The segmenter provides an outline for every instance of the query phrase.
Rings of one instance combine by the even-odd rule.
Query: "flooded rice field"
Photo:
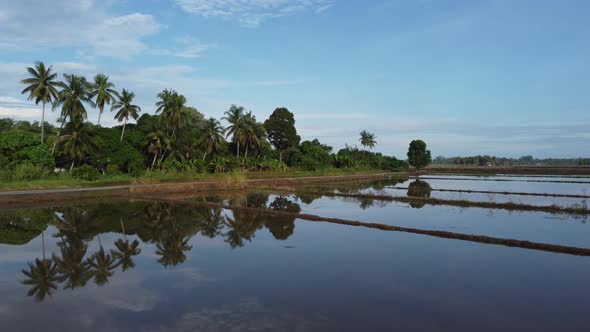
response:
[[[417,186],[415,178],[314,185],[290,190],[253,190],[136,197],[128,201],[77,205],[70,202],[49,207],[0,210],[0,326],[7,331],[239,331],[389,331],[393,330],[468,331],[526,330],[543,331],[583,331],[590,323],[586,308],[590,305],[590,228],[585,215],[433,204],[427,201],[405,202],[370,198],[366,193],[475,201],[485,198],[500,200],[506,196],[523,198],[526,204],[585,204],[586,178],[496,176],[482,178],[470,176],[422,176]],[[520,193],[487,195],[466,190]],[[581,197],[556,197],[551,194],[577,195]],[[523,195],[527,193],[541,193],[549,196]],[[554,180],[563,182],[525,182]],[[345,197],[330,194],[346,193]]]

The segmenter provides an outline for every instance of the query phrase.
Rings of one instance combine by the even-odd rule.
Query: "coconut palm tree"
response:
[[[243,140],[244,131],[245,123],[245,119],[244,108],[240,106],[232,105],[229,110],[224,113],[225,115],[222,119],[227,121],[230,125],[226,129],[226,137],[232,136],[232,141],[237,144],[237,157],[239,157],[240,151],[240,144]]]
[[[188,121],[188,114],[185,109],[186,107],[186,98],[182,95],[173,90],[166,89],[158,94],[159,101],[156,104],[157,108],[155,113],[161,114],[165,124],[168,129],[172,129],[171,137],[175,137],[177,129],[184,127]]]
[[[72,123],[75,122],[82,123],[87,117],[87,112],[84,104],[88,104],[94,107],[94,104],[90,98],[89,89],[89,84],[83,76],[64,74],[65,82],[59,82],[60,91],[57,98],[54,103],[53,109],[61,107],[60,120],[61,124],[58,133],[58,139],[54,144],[52,150],[52,154],[54,153],[56,145],[60,137],[61,131],[68,120]]]
[[[90,128],[86,123],[76,121],[69,124],[66,129],[69,133],[60,137],[59,141],[63,144],[63,150],[64,154],[72,159],[70,170],[72,170],[76,161],[80,161],[97,148],[93,138],[93,133]]]
[[[21,83],[26,85],[25,89],[22,90],[21,94],[28,94],[28,100],[35,100],[35,104],[42,103],[41,139],[41,143],[44,143],[45,105],[57,99],[58,92],[57,88],[58,84],[56,80],[57,74],[52,72],[52,66],[46,67],[43,62],[36,62],[34,67],[28,67],[27,70],[31,77],[22,80]]]
[[[89,98],[96,98],[95,102],[99,109],[98,125],[100,125],[101,116],[104,110],[105,105],[111,104],[111,102],[114,102],[117,93],[114,89],[115,86],[114,83],[108,81],[109,77],[105,74],[99,73],[94,78],[94,82],[90,85],[90,89]]]
[[[146,135],[144,142],[144,148],[149,154],[154,156],[151,165],[150,169],[152,170],[159,155],[163,155],[167,149],[170,144],[169,138],[160,130],[156,130]]]
[[[132,257],[140,254],[141,250],[139,247],[139,241],[135,240],[130,243],[126,236],[124,224],[122,218],[120,221],[121,223],[123,238],[119,239],[115,242],[115,246],[117,249],[115,256],[118,260],[118,264],[122,266],[122,270],[125,271],[131,268],[135,267]]]
[[[370,148],[368,149],[370,149],[374,148],[377,143],[375,134],[369,132],[365,130],[362,130],[360,134],[360,138],[359,140],[362,146]]]
[[[121,95],[117,94],[117,101],[113,102],[112,110],[118,110],[115,117],[119,122],[123,121],[123,125],[122,132],[120,139],[121,143],[125,132],[125,128],[128,121],[130,117],[136,120],[139,116],[140,111],[141,113],[141,108],[137,105],[132,104],[135,94],[124,89],[123,89]]]
[[[51,296],[51,292],[57,288],[57,282],[59,282],[58,271],[57,265],[53,259],[46,259],[45,250],[44,232],[42,232],[42,259],[36,258],[34,263],[27,263],[28,267],[28,270],[22,270],[22,273],[28,278],[22,281],[22,284],[33,287],[27,293],[28,296],[35,296],[37,301],[43,301],[47,295]]]
[[[213,154],[217,152],[224,140],[223,134],[224,130],[219,121],[212,117],[207,120],[205,126],[204,131],[199,143],[203,147],[205,151],[203,155],[203,160],[205,160],[207,154]]]

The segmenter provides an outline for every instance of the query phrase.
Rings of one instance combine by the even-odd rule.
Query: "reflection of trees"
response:
[[[240,218],[235,216],[241,214],[237,212],[234,212],[234,218],[225,215],[223,224],[228,228],[228,231],[223,234],[226,243],[227,243],[233,248],[240,247],[244,246],[246,240],[250,241],[252,237],[253,233],[248,229],[249,227],[248,223],[242,222]]]
[[[44,300],[47,295],[51,296],[51,292],[57,288],[57,284],[59,281],[57,265],[53,259],[46,259],[45,250],[44,231],[42,234],[42,246],[43,254],[42,259],[36,258],[34,262],[35,263],[27,262],[28,270],[22,270],[22,273],[28,278],[22,281],[23,284],[31,287],[27,294],[29,296],[34,296],[38,302]]]
[[[14,245],[23,245],[38,237],[47,227],[50,213],[50,209],[39,209],[39,210],[7,211],[0,211],[0,243]]]
[[[178,222],[178,218],[183,215],[182,211],[175,209],[170,203],[149,203],[144,210],[146,221],[145,225],[149,228],[149,236],[156,246],[156,254],[161,256],[157,261],[165,267],[174,266],[183,263],[186,259],[185,251],[189,251],[193,248],[187,244],[191,237],[192,227],[198,226],[191,220],[186,220],[190,222],[185,225]]]
[[[88,281],[92,276],[90,269],[90,264],[84,259],[87,252],[87,245],[82,241],[78,241],[67,237],[60,245],[59,243],[61,256],[53,255],[53,258],[57,265],[60,274],[59,281],[65,283],[64,289],[72,289],[85,286]]]
[[[187,244],[190,238],[185,236],[179,229],[172,229],[164,233],[161,240],[156,243],[156,254],[161,256],[158,260],[164,267],[173,266],[183,263],[186,259],[185,251],[189,251],[193,248]]]
[[[101,242],[99,234],[98,238],[99,244],[99,250],[93,255],[88,259],[88,263],[92,269],[92,274],[93,274],[95,283],[99,286],[102,286],[108,283],[108,279],[114,275],[114,270],[119,266],[115,257],[115,253],[112,249],[108,254],[104,249]]]
[[[294,222],[296,217],[286,216],[271,216],[265,225],[277,240],[285,240],[293,234],[295,226]],[[273,210],[294,213],[300,213],[301,209],[300,205],[296,203],[284,196],[277,196],[269,206],[269,208]]]
[[[409,184],[407,195],[410,197],[430,198],[432,189],[428,182],[417,180]],[[410,203],[411,208],[421,208],[425,206],[425,203]]]
[[[114,253],[118,260],[118,264],[122,266],[122,270],[125,271],[134,267],[135,267],[132,257],[140,254],[141,250],[139,247],[139,241],[135,240],[130,243],[126,235],[124,224],[121,218],[121,226],[123,237],[115,241],[115,246],[118,250]]]
[[[199,223],[201,234],[208,237],[212,239],[216,237],[220,232],[223,227],[223,223],[224,217],[222,216],[222,212],[221,208],[211,208],[205,207],[204,209],[203,218],[200,219]]]

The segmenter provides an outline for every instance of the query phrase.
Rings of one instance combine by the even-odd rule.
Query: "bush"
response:
[[[300,166],[304,169],[310,171],[314,171],[324,166],[321,162],[309,156],[305,156],[300,163]]]
[[[145,164],[142,160],[134,159],[127,165],[127,171],[130,175],[134,177],[138,177],[144,174],[146,169]]]
[[[48,177],[50,174],[48,170],[40,166],[34,165],[30,163],[24,163],[16,166],[13,171],[8,170],[4,171],[2,177],[7,181],[11,181],[36,180]]]
[[[89,165],[83,165],[83,166],[73,169],[70,173],[71,177],[77,179],[87,181],[95,181],[99,179],[100,175],[99,171],[93,167]]]
[[[193,159],[189,161],[189,163],[192,169],[197,173],[204,173],[207,169],[207,164],[204,160],[200,159]]]
[[[55,167],[55,159],[51,154],[49,148],[45,145],[38,145],[26,148],[18,154],[21,160],[28,160],[31,164],[43,167],[47,169],[53,170]]]
[[[171,173],[181,173],[187,171],[189,168],[187,164],[174,160],[167,160],[162,164],[161,168],[164,172]]]

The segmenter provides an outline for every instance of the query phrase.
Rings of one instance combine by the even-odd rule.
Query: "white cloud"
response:
[[[211,48],[218,47],[213,44],[205,44],[198,41],[189,36],[186,36],[182,38],[177,38],[176,41],[181,47],[173,47],[169,49],[156,49],[152,51],[153,54],[158,55],[172,56],[184,58],[196,58],[201,56],[203,52]]]
[[[185,11],[191,13],[200,15],[204,17],[219,17],[227,19],[236,19],[242,26],[251,27],[256,27],[268,20],[306,11],[311,11],[318,14],[327,10],[334,5],[334,0],[175,0],[177,4]]]
[[[140,13],[133,13],[116,16],[107,13],[104,3],[99,4],[92,0],[76,1],[62,0],[46,1],[24,0],[3,0],[0,18],[2,25],[0,29],[0,50],[9,51],[41,50],[50,47],[67,47],[86,48],[98,55],[126,58],[138,54],[146,49],[143,39],[158,32],[161,27],[153,16]]]
[[[18,103],[22,102],[22,101],[16,98],[5,96],[0,96],[0,103]]]

